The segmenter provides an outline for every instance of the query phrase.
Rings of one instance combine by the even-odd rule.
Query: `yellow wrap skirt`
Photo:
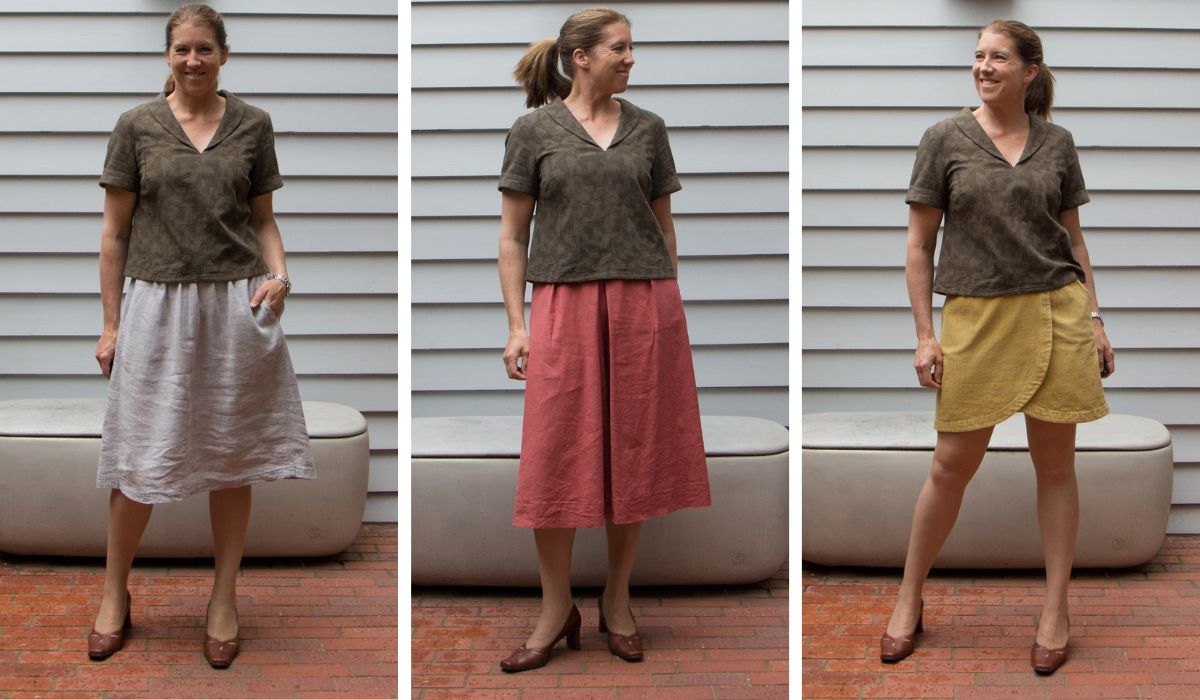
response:
[[[947,296],[942,312],[941,346],[943,355],[942,383],[937,395],[935,430],[950,432],[962,432],[996,425],[1019,411],[1039,420],[1057,423],[1079,423],[1098,419],[1109,412],[1102,390],[1096,343],[1090,317],[1090,296],[1085,285],[1076,281],[1054,290],[999,297]]]

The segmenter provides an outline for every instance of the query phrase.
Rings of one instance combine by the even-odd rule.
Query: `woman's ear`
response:
[[[576,67],[588,68],[589,64],[589,59],[584,49],[576,48],[572,53],[571,57]]]

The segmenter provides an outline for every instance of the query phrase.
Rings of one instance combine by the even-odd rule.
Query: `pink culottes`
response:
[[[619,524],[637,522],[689,507],[703,507],[711,504],[692,360],[681,298],[676,279],[606,280],[575,283],[536,283],[533,287],[521,457],[513,524],[524,528],[598,527],[609,521]]]

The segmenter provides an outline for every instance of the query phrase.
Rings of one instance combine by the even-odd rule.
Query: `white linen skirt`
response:
[[[104,424],[97,487],[118,489],[133,501],[144,503],[173,502],[194,494],[280,479],[316,477],[298,387],[280,323],[265,301],[253,310],[248,302],[267,276],[223,282],[160,283],[131,279],[124,300]]]

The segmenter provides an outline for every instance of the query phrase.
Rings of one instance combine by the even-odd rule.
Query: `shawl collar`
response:
[[[566,106],[561,98],[556,98],[542,107],[550,117],[562,127],[586,142],[599,147]],[[631,133],[641,117],[641,110],[622,98],[615,98],[621,105],[621,113],[617,129],[607,149],[610,149]]]
[[[960,131],[986,152],[1003,161],[1008,163],[974,116],[970,108],[965,108],[952,119]],[[1030,130],[1025,147],[1017,163],[1019,165],[1034,155],[1044,143],[1049,131],[1049,126],[1045,119],[1033,113],[1028,113],[1030,124]]]
[[[226,98],[225,111],[216,131],[204,150],[210,150],[235,131],[242,121],[245,111],[245,103],[238,98],[223,90],[218,90],[218,94]],[[149,111],[156,122],[186,146],[195,149],[195,145],[189,139],[171,110],[165,95],[161,94],[149,103]]]

